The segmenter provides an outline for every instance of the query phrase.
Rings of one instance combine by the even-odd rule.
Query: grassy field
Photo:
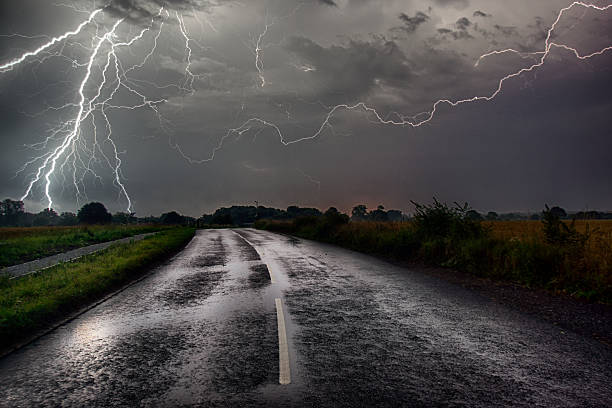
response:
[[[581,233],[579,242],[554,242],[547,239],[541,221],[496,221],[460,224],[441,233],[435,231],[436,226],[419,224],[414,222],[382,223],[371,222],[327,223],[322,219],[318,221],[312,220],[280,221],[259,221],[256,226],[260,228],[297,235],[302,237],[331,243],[362,252],[369,253],[398,260],[412,261],[452,268],[483,277],[515,282],[532,287],[540,287],[593,301],[612,304],[612,220],[576,221],[576,230]]]
[[[190,228],[174,228],[165,230],[144,240],[127,244],[118,244],[98,253],[86,256],[76,262],[64,263],[33,275],[11,280],[5,277],[0,278],[0,351],[21,340],[74,311],[101,298],[106,294],[141,275],[148,268],[179,250],[193,237],[195,230]]]
[[[158,231],[164,227],[149,225],[107,225],[103,226],[46,227],[10,228],[0,228],[0,268],[13,265],[64,252],[72,249],[149,232]]]

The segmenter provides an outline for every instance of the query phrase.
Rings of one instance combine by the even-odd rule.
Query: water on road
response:
[[[185,250],[146,278],[74,320],[24,348],[0,360],[0,406],[8,406],[477,406],[609,406],[612,399],[612,352],[609,347],[492,302],[466,290],[421,273],[335,247],[251,229],[200,231]]]

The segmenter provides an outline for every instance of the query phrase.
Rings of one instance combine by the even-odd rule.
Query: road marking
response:
[[[239,233],[233,230],[231,231],[235,233],[235,234],[242,238],[245,242],[253,248],[259,256],[263,263],[263,259],[261,255],[253,243],[252,243],[247,239]],[[275,279],[269,266],[270,265],[266,265],[267,268],[269,273],[270,279],[272,284],[276,283]]]
[[[281,299],[276,297],[275,301],[276,305],[278,328],[279,352],[279,383],[282,385],[290,384],[291,380],[290,375],[290,370],[287,338],[285,326],[285,322]]]

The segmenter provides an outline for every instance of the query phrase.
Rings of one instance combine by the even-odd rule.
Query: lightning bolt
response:
[[[266,84],[266,80],[264,74],[264,70],[263,61],[261,55],[263,51],[261,42],[266,35],[271,25],[271,24],[267,22],[267,13],[266,15],[265,28],[259,35],[255,44],[254,50],[255,58],[255,67],[257,71],[260,82],[262,89]]]
[[[123,109],[132,110],[147,108],[155,112],[161,118],[157,105],[164,103],[165,99],[151,100],[133,86],[128,74],[144,66],[155,51],[165,21],[162,21],[154,38],[154,45],[141,62],[125,69],[117,53],[119,48],[129,48],[140,40],[153,28],[154,20],[128,41],[116,42],[117,30],[124,20],[119,18],[104,35],[93,37],[93,47],[86,63],[77,65],[85,67],[85,74],[80,83],[77,93],[78,102],[50,108],[56,110],[76,107],[76,113],[73,119],[62,123],[42,142],[29,146],[37,150],[46,149],[50,143],[59,142],[56,147],[43,154],[28,161],[19,169],[18,173],[35,163],[40,162],[26,188],[21,200],[30,196],[35,185],[41,181],[44,185],[44,193],[47,200],[47,207],[51,208],[53,204],[51,189],[52,179],[57,170],[63,175],[66,168],[72,167],[72,180],[77,196],[77,203],[82,195],[86,196],[82,190],[85,175],[91,173],[98,180],[102,180],[91,167],[98,161],[98,153],[113,171],[113,181],[127,201],[127,211],[132,212],[132,201],[123,182],[121,153],[113,139],[113,127],[107,111],[113,109]],[[80,33],[86,25],[93,23],[99,28],[94,18],[100,13],[101,9],[93,11],[87,20],[82,23],[74,30],[52,39],[35,50],[27,52],[21,56],[3,65],[5,71],[12,69],[30,57],[36,56],[60,42]],[[94,88],[95,92],[90,98],[86,95],[94,80],[93,73],[96,63],[101,54],[105,54],[105,63],[101,71],[101,78]],[[116,104],[112,101],[121,89],[138,98],[141,101],[131,105]],[[106,135],[101,143],[98,137],[98,128],[96,124],[96,117],[101,117],[105,124]],[[91,121],[91,142],[87,142],[83,124],[87,121]],[[109,145],[112,158],[106,154],[101,144]],[[104,89],[110,89],[108,96],[103,97]],[[165,9],[160,8],[157,18],[161,16]],[[109,78],[110,72],[114,72],[114,78]],[[89,157],[84,160],[83,155]]]
[[[178,23],[178,31],[184,43],[184,75],[181,83],[162,85],[141,79],[136,79],[133,75],[147,64],[156,52],[165,22],[171,18],[170,11],[161,6],[157,16],[152,17],[150,24],[123,41],[118,40],[120,28],[126,20],[120,18],[105,30],[100,20],[102,9],[94,10],[75,28],[56,37],[12,35],[31,39],[42,38],[48,40],[36,48],[0,65],[0,73],[6,73],[33,60],[41,63],[52,57],[65,57],[75,70],[83,71],[74,100],[61,106],[51,106],[46,109],[59,112],[70,111],[70,118],[51,127],[43,140],[27,147],[40,153],[26,162],[17,173],[33,169],[21,200],[32,195],[35,187],[42,186],[49,209],[53,203],[51,187],[55,177],[71,178],[78,200],[86,196],[84,180],[89,174],[102,183],[102,178],[96,172],[97,164],[102,163],[110,168],[119,196],[126,199],[128,212],[132,211],[132,200],[128,194],[122,169],[122,152],[116,142],[110,111],[146,109],[155,114],[163,131],[169,122],[161,114],[159,106],[168,101],[164,98],[150,98],[143,89],[144,85],[160,90],[172,88],[181,93],[194,94],[196,83],[202,76],[193,72],[193,45],[203,49],[190,35],[183,15],[176,10],[171,17]],[[528,65],[518,69],[500,78],[490,93],[458,99],[443,98],[433,102],[428,110],[415,114],[403,114],[396,111],[382,115],[376,108],[363,101],[328,106],[322,105],[325,113],[321,122],[309,135],[291,140],[286,138],[280,126],[264,118],[252,117],[223,133],[208,156],[202,159],[190,158],[176,142],[170,145],[185,159],[194,164],[212,161],[230,137],[239,137],[253,131],[256,135],[267,129],[285,146],[315,139],[327,131],[335,131],[331,122],[340,111],[362,111],[372,123],[393,126],[418,128],[432,121],[443,105],[452,107],[482,101],[491,101],[501,93],[508,81],[541,68],[554,50],[566,51],[579,60],[586,60],[612,51],[612,45],[586,54],[567,44],[553,41],[553,35],[565,15],[573,9],[579,8],[603,12],[611,9],[612,5],[599,6],[581,1],[575,1],[560,10],[546,34],[543,48],[532,52],[522,52],[512,48],[490,51],[475,59],[474,70],[491,58],[511,53],[529,61]],[[264,43],[273,25],[281,19],[294,14],[306,2],[301,2],[289,15],[270,21],[266,12],[263,29],[247,46],[253,54],[258,87],[263,88],[267,85],[262,54],[269,45]],[[150,37],[153,44],[140,61],[125,67],[120,51],[129,49]],[[84,63],[62,53],[66,44],[87,52]],[[88,45],[76,41],[86,33],[90,26],[95,26]],[[125,93],[137,101],[130,104],[117,102],[120,93]],[[316,66],[291,64],[297,69],[306,73],[316,71]],[[306,178],[320,186],[319,182],[299,170]],[[217,30],[206,18],[206,22],[216,34]],[[195,20],[202,24],[194,11]],[[59,51],[51,52],[60,45]],[[160,21],[155,31],[156,21]]]
[[[103,9],[97,9],[90,14],[88,19],[82,22],[76,29],[67,32],[57,37],[52,38],[51,40],[32,51],[26,52],[16,59],[0,65],[0,72],[6,72],[11,70],[25,61],[30,57],[36,56],[48,49],[54,46],[54,45],[80,33],[84,27],[91,23],[102,10]]]
[[[189,159],[191,163],[202,163],[214,160],[216,154],[223,146],[226,139],[233,135],[242,135],[254,128],[267,127],[276,135],[283,146],[286,146],[318,138],[326,129],[333,129],[331,121],[338,111],[347,111],[360,110],[367,114],[372,122],[385,125],[416,128],[428,123],[434,118],[441,105],[446,105],[453,107],[480,101],[490,101],[496,98],[503,90],[505,83],[526,73],[534,71],[543,66],[553,49],[563,49],[569,51],[578,59],[585,60],[605,53],[612,50],[612,45],[588,54],[582,54],[576,49],[565,44],[559,44],[551,41],[552,35],[565,13],[576,7],[581,7],[601,11],[605,11],[612,8],[612,4],[604,6],[600,6],[580,1],[575,1],[560,10],[545,38],[544,50],[530,53],[524,53],[511,49],[492,51],[482,55],[476,61],[476,67],[485,59],[491,56],[512,53],[528,58],[539,57],[536,62],[529,66],[506,75],[499,80],[495,89],[489,95],[479,95],[457,100],[453,100],[445,98],[434,102],[430,110],[411,115],[406,115],[395,112],[391,115],[382,115],[373,107],[362,101],[351,104],[338,104],[329,109],[321,124],[311,135],[292,140],[286,140],[283,133],[278,125],[258,117],[250,118],[238,127],[230,129],[220,139],[219,143],[212,151],[209,157],[199,160]]]

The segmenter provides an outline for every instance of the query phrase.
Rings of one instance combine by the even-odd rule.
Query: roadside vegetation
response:
[[[30,227],[0,228],[0,268],[9,266],[64,252],[73,249],[85,246],[114,240],[135,235],[157,231],[167,227],[156,225],[82,225],[84,226],[56,227]]]
[[[12,345],[45,328],[50,324],[95,301],[139,276],[154,264],[167,258],[187,244],[196,231],[192,228],[178,227],[165,230],[141,241],[114,245],[104,251],[86,256],[74,262],[60,264],[39,273],[16,279],[0,276],[0,351],[5,350]]]
[[[612,221],[606,220],[576,221],[561,220],[556,210],[547,208],[539,215],[540,221],[480,221],[466,205],[449,206],[435,200],[430,206],[415,203],[416,212],[410,221],[394,222],[360,221],[354,216],[363,210],[357,207],[353,210],[353,221],[349,222],[349,217],[331,208],[321,217],[300,217],[290,221],[260,220],[254,225],[258,228],[280,232],[339,245],[354,250],[402,261],[416,262],[452,268],[486,278],[516,282],[529,287],[538,287],[612,305]]]

